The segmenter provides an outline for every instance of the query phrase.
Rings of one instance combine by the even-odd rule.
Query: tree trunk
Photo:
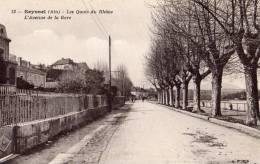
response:
[[[164,90],[164,97],[165,95],[164,105],[167,105],[167,90]]]
[[[157,103],[159,103],[159,91],[157,91]]]
[[[219,116],[223,115],[221,113],[221,93],[222,83],[223,67],[220,67],[216,68],[216,69],[212,71],[212,109],[211,113],[213,117]]]
[[[254,126],[260,123],[259,106],[258,90],[257,81],[257,68],[255,67],[246,67],[245,65],[245,78],[246,88],[247,106],[247,113],[246,124],[250,126]]]
[[[193,111],[191,112],[204,112],[201,110],[200,103],[201,97],[200,93],[201,89],[200,88],[201,82],[201,78],[197,76],[194,76],[193,79],[194,86],[193,95]]]
[[[160,105],[161,102],[161,91],[157,91],[157,100]]]
[[[173,104],[175,104],[174,97],[174,92],[173,87],[171,87],[170,92],[171,92],[172,106],[176,106]]]
[[[178,108],[180,107],[180,92],[181,88],[180,85],[176,85],[176,89],[175,100],[175,107]]]
[[[166,89],[166,105],[169,105],[169,89]]]
[[[163,91],[163,103],[161,104],[165,105],[166,101],[166,96],[164,88]]]
[[[171,88],[172,88],[171,86],[168,90],[169,94],[169,105],[172,106],[172,101],[173,103],[172,97],[172,93]]]
[[[187,109],[188,103],[188,88],[189,82],[184,82],[183,85],[182,90],[183,94],[182,109],[185,110]]]

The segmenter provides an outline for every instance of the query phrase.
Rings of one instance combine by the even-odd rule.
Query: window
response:
[[[0,61],[3,60],[4,60],[4,50],[0,48]]]
[[[13,85],[15,84],[15,82],[16,78],[15,73],[16,72],[14,68],[10,68],[9,71],[9,80],[10,78],[9,83]]]

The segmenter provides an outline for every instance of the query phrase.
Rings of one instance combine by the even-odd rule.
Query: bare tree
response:
[[[258,63],[260,55],[260,34],[259,17],[259,0],[217,0],[219,1],[213,0],[209,1],[201,0],[192,0],[197,4],[209,15],[213,18],[216,23],[224,32],[227,37],[231,40],[234,45],[237,54],[244,68],[246,85],[247,101],[248,108],[247,115],[247,119],[246,123],[249,125],[255,125],[259,124],[260,120],[259,107],[258,88],[257,83],[257,71]]]
[[[132,82],[129,77],[128,72],[128,71],[125,65],[121,64],[116,67],[115,71],[117,74],[118,75],[116,79],[117,82],[117,86],[119,90],[121,90],[123,96],[129,96],[131,89],[133,85]]]
[[[161,20],[154,24],[161,29],[168,29],[170,33],[175,35],[182,43],[178,43],[178,41],[173,42],[173,46],[177,46],[177,50],[181,49],[178,54],[180,56],[185,56],[189,58],[186,61],[188,70],[196,77],[194,79],[197,84],[211,72],[212,74],[212,105],[213,103],[212,112],[212,116],[221,116],[220,101],[221,103],[221,88],[223,72],[224,67],[234,52],[234,46],[230,43],[229,38],[224,35],[225,33],[222,29],[217,22],[207,11],[202,8],[198,7],[196,3],[192,3],[192,1],[182,1],[178,0],[172,1],[168,0],[164,0],[159,3],[157,11],[157,20]],[[200,68],[197,63],[197,71],[192,70],[191,61],[195,61],[189,57],[192,52],[191,57],[198,56],[201,62],[202,60],[206,64],[209,69],[202,74],[198,73]],[[195,99],[196,101],[201,94],[198,93]],[[185,76],[186,70],[182,71]],[[185,84],[182,78],[179,79]],[[197,106],[200,109],[199,102]],[[195,46],[192,49],[191,45]],[[196,87],[200,90],[198,85]],[[187,80],[189,81],[189,77]]]
[[[196,5],[188,5],[188,7],[182,6],[183,9],[176,9],[178,12],[183,11],[184,15],[186,13],[193,12],[189,16],[193,15],[193,17],[188,19],[191,25],[186,26],[181,26],[178,24],[184,24],[186,20],[178,19],[184,23],[177,22],[172,18],[171,24],[178,29],[179,33],[189,39],[192,44],[196,45],[199,50],[202,59],[207,65],[212,74],[212,116],[221,116],[221,110],[220,106],[221,98],[221,88],[223,72],[224,67],[228,61],[231,56],[234,52],[227,38],[224,36],[222,31],[216,23],[212,16],[206,12],[206,11],[196,7]],[[193,30],[190,30],[190,26],[191,26]]]

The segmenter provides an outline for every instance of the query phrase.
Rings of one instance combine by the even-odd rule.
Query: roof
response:
[[[46,72],[44,72],[40,70],[34,68],[30,68],[22,66],[18,66],[17,69],[17,71],[24,72],[29,72],[35,74],[46,76]]]
[[[53,64],[51,65],[53,66],[60,65],[71,64],[75,64],[73,60],[69,58],[63,58],[57,61]]]
[[[78,67],[82,69],[89,69],[88,65],[86,64],[88,63],[83,62],[81,63],[77,63]]]
[[[0,37],[8,40],[9,42],[10,40],[7,35],[6,28],[4,25],[0,24]]]

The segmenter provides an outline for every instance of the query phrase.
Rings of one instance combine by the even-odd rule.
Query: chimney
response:
[[[22,57],[18,57],[17,60],[18,58],[18,65],[21,66]]]

